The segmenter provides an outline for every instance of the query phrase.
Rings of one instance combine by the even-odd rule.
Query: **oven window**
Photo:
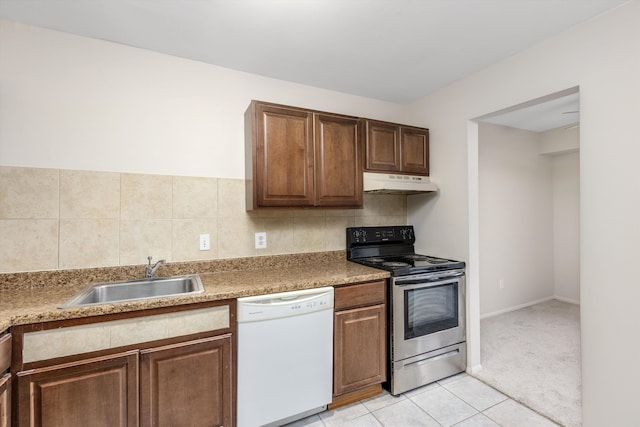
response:
[[[404,315],[405,325],[405,340],[406,340],[448,329],[453,328],[458,326],[458,282],[453,283],[404,291],[405,309]]]

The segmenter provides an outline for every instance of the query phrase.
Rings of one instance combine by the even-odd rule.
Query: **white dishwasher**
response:
[[[332,287],[319,288],[258,296],[238,298],[238,370],[237,423],[238,427],[277,426],[324,410],[332,398],[333,326],[334,291]]]

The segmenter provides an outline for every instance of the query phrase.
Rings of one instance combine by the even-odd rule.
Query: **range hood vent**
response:
[[[388,173],[378,173],[364,172],[363,179],[363,188],[365,193],[392,194],[403,194],[407,195],[438,191],[438,187],[433,183],[431,183],[430,178],[426,176],[408,175]]]

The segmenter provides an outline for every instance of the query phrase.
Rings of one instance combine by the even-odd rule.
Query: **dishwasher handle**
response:
[[[319,288],[256,296],[238,298],[237,303],[239,323],[288,317],[301,315],[318,311],[328,310],[332,310],[334,305],[334,291],[332,287]]]
[[[291,304],[297,304],[312,300],[323,295],[321,294],[315,294],[309,296],[301,295],[297,295],[274,297],[273,298],[266,296],[263,297],[265,298],[257,299],[254,301],[247,301],[241,302],[245,305],[249,305],[258,307],[269,306],[279,306]]]

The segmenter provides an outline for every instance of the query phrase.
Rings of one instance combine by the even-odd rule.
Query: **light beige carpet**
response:
[[[579,306],[555,300],[550,300],[533,306],[481,320],[481,358],[483,368],[476,376],[505,394],[566,427],[578,427],[582,426],[581,406],[580,339]]]

